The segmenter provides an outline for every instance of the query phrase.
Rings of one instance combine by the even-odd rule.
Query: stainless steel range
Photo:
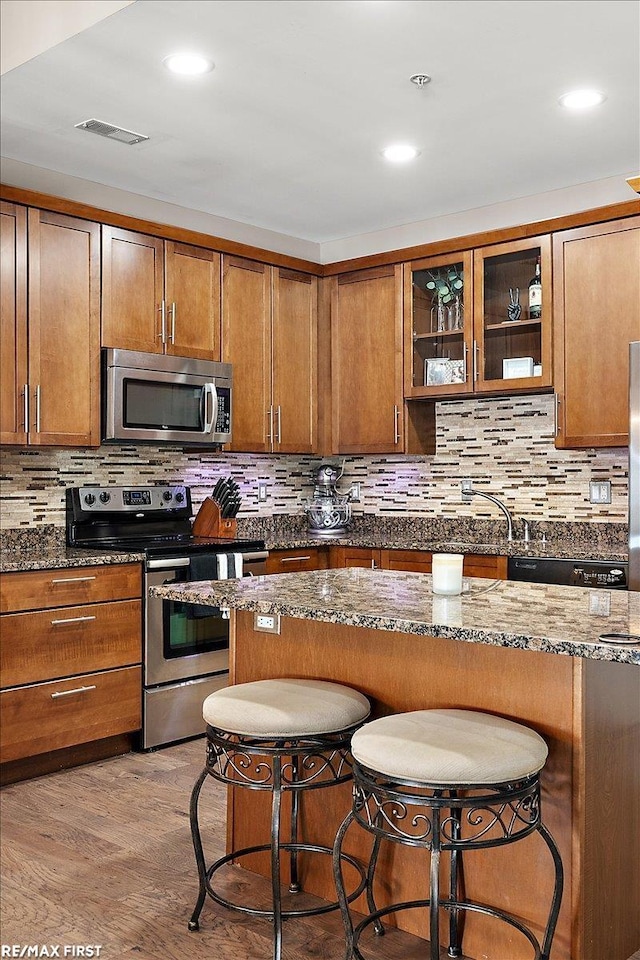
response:
[[[192,506],[190,489],[182,485],[157,485],[153,486],[87,486],[68,489],[66,497],[67,544],[76,547],[144,553],[145,585],[143,600],[143,714],[142,749],[148,749],[204,733],[201,704],[208,694],[227,684],[229,664],[229,624],[227,611],[147,597],[149,585],[265,574],[268,554],[261,540],[228,540],[194,537],[192,533]]]

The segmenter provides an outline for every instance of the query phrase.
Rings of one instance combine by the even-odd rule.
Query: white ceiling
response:
[[[1,145],[3,157],[319,244],[604,179],[630,176],[640,169],[640,3],[632,0],[261,0],[139,0],[11,70],[2,77]],[[185,47],[199,50],[214,59],[215,71],[199,79],[178,79],[161,65],[164,56]],[[150,141],[131,147],[75,129],[74,124],[93,117],[148,135]],[[571,115],[556,103],[562,93],[582,85],[602,89],[609,98],[600,109]],[[382,159],[380,149],[393,141],[413,142],[422,153],[411,165],[391,166]],[[420,90],[408,80],[416,71],[431,74],[432,82]]]

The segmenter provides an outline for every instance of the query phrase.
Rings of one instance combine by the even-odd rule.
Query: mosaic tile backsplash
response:
[[[362,501],[353,505],[354,514],[370,514],[387,517],[412,515],[428,518],[497,518],[501,515],[492,504],[481,498],[461,502],[460,479],[470,477],[477,489],[500,497],[514,514],[534,520],[627,523],[628,452],[626,448],[559,451],[553,446],[554,404],[552,395],[485,400],[470,399],[437,404],[437,446],[435,456],[355,456],[347,458],[339,488],[345,493],[356,480],[361,483]],[[240,484],[244,502],[239,517],[266,516],[277,514],[301,515],[313,492],[313,471],[322,462],[322,458],[197,452],[176,447],[160,447],[105,445],[98,450],[3,447],[0,475],[1,529],[50,524],[63,526],[65,488],[89,483],[131,485],[153,482],[184,483],[192,487],[194,506],[198,507],[220,476],[230,475]],[[612,504],[589,503],[589,481],[612,480]],[[267,502],[258,503],[258,483],[267,485]],[[325,458],[339,466],[341,457]]]

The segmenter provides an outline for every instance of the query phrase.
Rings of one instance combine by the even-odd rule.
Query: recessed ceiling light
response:
[[[383,151],[383,156],[391,162],[398,163],[403,163],[414,159],[419,155],[419,151],[413,146],[405,144],[396,144],[387,147]]]
[[[195,76],[210,72],[214,69],[214,63],[209,59],[199,54],[189,53],[178,53],[166,57],[163,61],[164,65],[172,72],[182,75],[189,76]]]
[[[606,98],[605,94],[599,91],[587,89],[580,89],[578,90],[570,91],[559,98],[560,104],[569,109],[584,109],[601,104]]]

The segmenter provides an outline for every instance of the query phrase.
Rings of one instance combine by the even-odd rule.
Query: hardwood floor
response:
[[[187,925],[197,894],[197,879],[188,819],[189,794],[204,761],[204,742],[200,739],[147,754],[133,753],[4,787],[0,796],[2,885],[1,890],[2,945],[59,945],[59,956],[84,956],[63,947],[80,946],[99,945],[101,960],[271,960],[271,923],[229,911],[206,899],[199,932],[188,932]],[[342,960],[344,953],[341,922],[337,914],[285,923],[283,960]],[[225,840],[225,790],[210,779],[205,785],[200,805],[203,841],[208,860],[223,853]],[[425,960],[425,941],[392,930],[378,939],[370,955],[378,960]],[[254,882],[253,875],[234,867],[232,885],[238,889]],[[251,897],[264,893],[265,881],[261,890],[251,888]]]

